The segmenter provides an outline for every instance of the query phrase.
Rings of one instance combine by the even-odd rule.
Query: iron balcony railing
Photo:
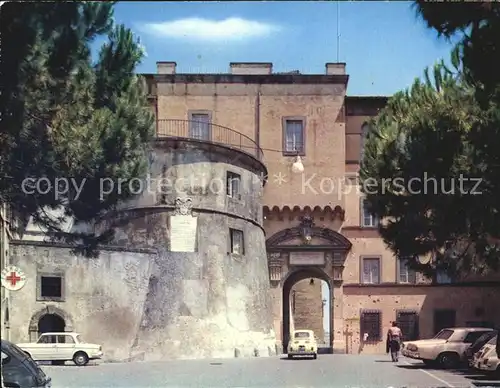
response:
[[[200,140],[219,144],[242,151],[253,156],[262,162],[263,156],[263,151],[251,138],[229,128],[211,123],[207,121],[181,120],[175,119],[161,119],[157,121],[157,138],[172,137],[176,137]]]

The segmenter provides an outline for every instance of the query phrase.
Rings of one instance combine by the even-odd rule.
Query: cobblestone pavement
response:
[[[66,366],[45,366],[41,367],[52,377],[53,388],[95,388],[118,387],[130,388],[163,387],[248,388],[274,388],[283,387],[292,388],[319,387],[386,388],[390,387],[423,388],[437,387],[456,388],[466,388],[473,387],[471,378],[463,373],[425,369],[422,363],[414,362],[403,359],[397,364],[388,361],[388,356],[348,355],[320,355],[317,360],[307,359],[290,360],[280,357],[243,359],[245,358],[208,360],[177,360],[173,361],[91,365],[84,367],[77,367],[70,364]]]

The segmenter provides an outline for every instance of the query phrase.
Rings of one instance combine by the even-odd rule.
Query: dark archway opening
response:
[[[319,320],[321,323],[317,322],[315,326],[321,325],[324,330],[316,330],[315,327],[296,327],[296,329],[313,329],[318,337],[318,343],[321,347],[322,352],[329,353],[333,353],[333,336],[331,300],[331,286],[327,275],[319,268],[304,268],[292,272],[286,279],[283,285],[282,335],[283,343],[283,352],[287,353],[290,336],[290,332],[291,314],[294,314],[294,309],[299,310],[298,303],[305,304],[309,302],[303,298],[299,301],[298,299],[300,291],[307,298],[313,298],[318,299],[309,301],[314,303],[309,306],[315,306],[316,313],[311,322],[315,322]],[[319,294],[317,289],[321,290],[321,285],[324,281],[328,286],[328,294],[325,299],[320,290]],[[307,318],[301,320],[294,319],[301,326],[307,325]],[[311,285],[311,293],[306,292],[307,284]],[[301,286],[296,291],[294,286],[300,282]],[[327,327],[322,326],[323,320],[328,322]],[[328,332],[326,340],[324,337],[325,332]],[[322,315],[322,311],[326,315],[326,319]],[[304,309],[301,313],[304,314]]]
[[[65,332],[66,324],[63,318],[56,314],[45,314],[39,319],[38,326],[38,336],[44,333],[51,332]]]

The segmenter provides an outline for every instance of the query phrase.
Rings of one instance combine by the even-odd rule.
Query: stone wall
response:
[[[75,258],[59,248],[17,246],[14,260],[35,280],[37,271],[49,272],[58,270],[65,271],[66,300],[55,304],[66,311],[74,322],[74,329],[83,333],[89,340],[102,343],[106,354],[113,359],[137,358],[148,360],[171,358],[233,357],[238,356],[268,356],[276,353],[276,340],[273,325],[264,231],[262,225],[262,176],[266,173],[265,167],[253,157],[225,147],[194,140],[167,139],[154,144],[150,160],[149,188],[121,207],[119,212],[108,217],[97,228],[113,225],[117,229],[113,245],[125,252],[102,253],[98,260]],[[172,252],[169,247],[172,240],[170,218],[182,210],[196,218],[197,224],[195,252]],[[43,306],[37,302],[35,281],[16,295],[16,306],[23,305],[14,314],[19,327],[14,336],[15,340],[27,339],[29,321],[34,313]],[[241,176],[240,195],[232,199],[226,192],[226,178],[228,171]],[[242,231],[244,236],[244,252],[240,255],[231,253],[230,228]],[[138,249],[155,254],[123,253]],[[160,193],[156,185],[161,178],[163,186]],[[184,209],[176,208],[180,203],[190,204]]]
[[[448,309],[456,311],[456,327],[468,326],[472,322],[490,322],[497,327],[500,326],[500,310],[495,308],[500,298],[500,283],[495,286],[477,284],[473,285],[399,286],[361,286],[351,285],[343,287],[344,342],[349,353],[376,353],[381,354],[385,352],[385,336],[391,324],[396,318],[397,310],[415,311],[419,318],[419,335],[420,339],[431,338],[434,334],[434,314],[436,310]],[[360,312],[363,308],[380,312],[382,326],[381,331],[383,340],[364,344],[360,340]]]
[[[102,251],[98,259],[88,259],[73,255],[69,248],[58,247],[43,243],[13,241],[11,247],[11,263],[19,267],[26,273],[27,279],[26,285],[20,290],[11,293],[11,341],[16,342],[27,342],[36,338],[37,320],[32,321],[33,317],[42,316],[44,311],[51,312],[55,308],[65,321],[67,330],[77,331],[89,342],[102,344],[107,360],[122,360],[130,357],[130,350],[134,342],[141,321],[147,294],[147,285],[154,254],[145,252]],[[38,273],[64,275],[63,301],[42,301],[37,290],[39,288]]]

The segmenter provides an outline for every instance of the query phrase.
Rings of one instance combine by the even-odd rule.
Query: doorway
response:
[[[321,269],[300,269],[290,275],[283,284],[283,292],[282,299],[283,303],[282,320],[282,336],[283,352],[287,353],[289,340],[291,331],[295,329],[306,329],[313,330],[318,338],[318,343],[324,353],[331,353],[333,344],[332,315],[330,295],[331,291],[327,276]]]
[[[65,332],[66,324],[63,318],[56,314],[45,314],[39,319],[38,326],[38,336],[44,333],[51,332]]]

